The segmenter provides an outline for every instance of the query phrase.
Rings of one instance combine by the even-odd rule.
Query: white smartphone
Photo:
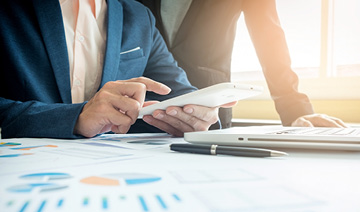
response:
[[[182,107],[189,104],[200,105],[208,107],[214,107],[222,105],[228,103],[251,97],[262,93],[263,89],[261,86],[256,86],[244,84],[234,83],[220,83],[196,91],[179,96],[151,105],[145,107],[141,109],[138,118],[142,118],[144,114],[145,115],[152,114],[156,109],[164,110],[170,106],[177,106]]]

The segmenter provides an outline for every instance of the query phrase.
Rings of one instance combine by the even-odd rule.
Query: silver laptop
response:
[[[185,133],[184,138],[187,141],[191,143],[202,144],[211,144],[237,146],[271,148],[291,148],[314,149],[341,150],[353,150],[360,151],[360,128],[332,128],[290,127],[276,126],[234,127],[225,129],[208,131]]]

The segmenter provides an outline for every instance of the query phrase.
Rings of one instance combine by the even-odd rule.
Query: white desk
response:
[[[0,149],[0,211],[173,211],[343,211],[360,211],[360,152],[326,152],[293,150],[287,152],[291,155],[281,158],[249,158],[245,157],[201,155],[171,152],[168,147],[170,142],[183,142],[182,139],[165,137],[159,134],[153,136],[145,135],[107,135],[92,139],[76,140],[32,139],[2,139]]]

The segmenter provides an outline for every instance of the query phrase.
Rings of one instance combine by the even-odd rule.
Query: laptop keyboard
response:
[[[299,128],[295,128],[297,129],[292,129],[279,131],[270,133],[268,134],[287,134],[306,135],[342,135],[346,136],[347,135],[356,136],[360,135],[360,129],[355,128],[303,128],[305,129]]]

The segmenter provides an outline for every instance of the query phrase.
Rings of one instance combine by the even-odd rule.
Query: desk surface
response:
[[[172,138],[164,134],[130,134],[126,135],[103,135],[92,139],[72,140],[42,139],[2,139],[0,146],[0,211],[168,211],[359,211],[360,205],[358,198],[360,194],[360,152],[343,152],[288,150],[289,156],[278,158],[250,158],[246,157],[201,155],[173,152],[169,151],[169,144],[185,142],[180,138]]]

